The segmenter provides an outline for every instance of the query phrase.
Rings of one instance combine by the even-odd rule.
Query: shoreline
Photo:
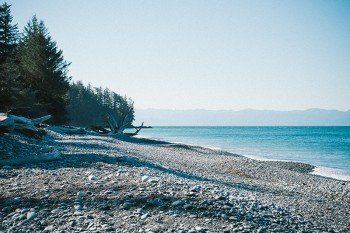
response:
[[[311,166],[313,166],[313,170],[309,172],[310,174],[323,177],[328,178],[334,179],[342,181],[350,181],[350,173],[344,170],[337,168],[330,167],[324,166],[314,165],[310,163],[300,161],[288,160],[272,159],[261,156],[247,155],[238,154],[238,155],[255,160],[262,161],[272,161],[281,162],[300,163],[305,164]],[[136,138],[151,140],[162,142],[169,143],[184,145],[196,147],[200,147],[216,151],[221,151],[234,154],[236,153],[234,151],[224,150],[219,147],[215,147],[202,145],[198,145],[187,143],[180,141],[167,141],[160,138],[144,137],[139,135]]]
[[[61,153],[61,160],[44,163],[30,164],[14,167],[0,167],[0,212],[0,216],[3,220],[0,230],[20,232],[32,231],[41,232],[53,230],[58,231],[72,231],[87,230],[91,232],[111,231],[126,232],[206,232],[298,232],[327,231],[348,232],[350,228],[346,213],[350,213],[350,182],[342,181],[309,174],[313,166],[301,163],[274,161],[260,161],[223,151],[213,150],[202,147],[141,138],[116,138],[94,134],[78,135],[65,135],[49,130],[48,136],[42,141],[29,139],[19,135],[7,135],[0,138],[1,145],[5,145],[5,151],[17,147],[18,156],[30,156],[40,153],[51,153],[53,148]]]

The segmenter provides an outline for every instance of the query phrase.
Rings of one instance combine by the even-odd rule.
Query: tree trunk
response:
[[[40,155],[28,157],[20,158],[6,159],[0,160],[0,165],[3,166],[7,165],[12,166],[16,166],[24,164],[28,164],[37,163],[53,161],[62,159],[60,152],[56,150],[52,151],[52,152]]]
[[[36,125],[38,125],[47,120],[51,118],[51,115],[49,115],[34,119],[33,120],[28,118],[23,117],[14,115],[9,115],[2,113],[0,113],[0,133],[4,133],[8,132],[17,131],[31,137],[40,138],[44,136],[46,132],[43,130],[36,127]]]

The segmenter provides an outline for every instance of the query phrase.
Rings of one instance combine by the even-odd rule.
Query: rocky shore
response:
[[[143,139],[115,138],[90,134],[68,136],[49,130],[48,135],[42,140],[32,139],[16,134],[0,136],[0,160],[21,158],[59,151],[61,159],[56,161],[15,166],[4,165],[0,167],[0,232],[350,232],[350,182],[336,180],[309,174],[314,169],[311,165],[289,162],[259,161],[226,152],[191,146]]]

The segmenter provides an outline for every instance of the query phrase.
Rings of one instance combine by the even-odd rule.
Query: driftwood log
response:
[[[107,134],[111,132],[111,131],[106,129],[106,128],[99,126],[91,126],[91,128],[90,126],[91,130],[97,133],[102,134]]]
[[[66,126],[52,126],[49,128],[56,132],[66,134],[85,134],[88,132],[85,129],[81,128],[72,127]]]
[[[9,118],[6,114],[0,113],[0,133],[4,133],[11,132],[14,130],[15,123],[14,125],[14,119],[10,117]]]
[[[5,159],[0,160],[0,165],[3,166],[7,165],[8,166],[16,166],[24,164],[40,163],[44,162],[48,162],[62,159],[61,153],[58,151],[56,150],[52,151],[52,152],[35,156],[25,157],[21,158]]]
[[[144,122],[142,122],[141,126],[137,127],[134,126],[133,128],[134,128],[137,130],[133,133],[124,133],[129,136],[133,136],[137,135],[142,128],[145,128],[143,126]]]
[[[119,122],[122,122],[118,124],[118,122],[115,118],[113,114],[109,113],[108,112],[107,118],[107,122],[110,128],[110,130],[109,134],[120,135],[134,136],[138,134],[143,127],[143,123],[144,124],[142,121],[142,125],[138,127],[132,127],[136,129],[137,130],[133,133],[124,133],[125,129],[129,128],[128,127],[128,123],[127,119],[131,113],[131,110],[130,112],[124,115],[122,120]]]
[[[0,133],[8,133],[14,131],[16,131],[24,134],[28,136],[37,138],[41,138],[47,133],[42,129],[41,129],[37,127],[45,121],[51,118],[51,115],[44,116],[39,118],[33,119],[26,118],[21,116],[11,115],[10,114],[0,113]]]
[[[131,113],[130,111],[129,113],[125,114],[122,120],[120,122],[122,122],[118,124],[118,122],[113,114],[109,113],[107,114],[106,119],[109,129],[99,126],[90,126],[91,130],[95,132],[101,134],[114,135],[125,136],[123,135],[130,136],[134,136],[138,134],[142,128],[149,128],[151,127],[144,126],[144,122],[142,122],[141,126],[132,126],[130,127],[127,122],[128,122],[127,119]],[[135,132],[131,133],[124,133],[125,129],[130,129],[128,128],[132,128],[136,130]]]

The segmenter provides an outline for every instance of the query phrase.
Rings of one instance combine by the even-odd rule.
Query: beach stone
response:
[[[23,208],[21,211],[22,214],[28,212],[30,210],[27,208]]]
[[[89,175],[88,178],[90,181],[94,181],[97,180],[97,177],[93,175]]]
[[[146,182],[151,178],[149,176],[145,175],[143,176],[142,176],[141,180],[142,182]]]
[[[144,214],[140,217],[142,220],[147,218],[149,215],[147,212],[146,214]]]
[[[102,227],[105,231],[113,231],[113,227],[111,225],[107,224],[103,224]]]
[[[157,178],[150,178],[150,180],[149,178],[147,182],[151,183],[155,183],[159,182],[159,179]]]
[[[178,201],[174,201],[172,204],[172,206],[182,206],[186,203],[185,202],[181,200],[176,200]]]
[[[74,227],[77,225],[77,222],[74,220],[70,222],[69,225],[69,226]]]
[[[214,199],[217,200],[225,200],[226,198],[225,197],[221,195],[217,195],[217,197],[216,195]]]
[[[19,216],[19,220],[25,220],[27,218],[25,214],[24,213]]]
[[[20,214],[19,213],[15,213],[11,218],[14,220],[17,220],[19,218]]]
[[[141,214],[142,212],[142,208],[139,208],[133,213],[137,214]]]
[[[36,216],[37,218],[37,213],[33,211],[29,212],[27,214],[27,220],[31,220],[35,218]]]
[[[86,192],[80,191],[77,193],[77,197],[80,198],[84,198],[82,197],[86,196]]]
[[[52,225],[45,227],[44,231],[53,231],[54,227],[55,226]]]
[[[111,190],[107,190],[103,193],[106,195],[114,194],[113,193],[113,191]]]
[[[191,193],[192,192],[200,192],[201,188],[201,186],[197,185],[190,188]]]

